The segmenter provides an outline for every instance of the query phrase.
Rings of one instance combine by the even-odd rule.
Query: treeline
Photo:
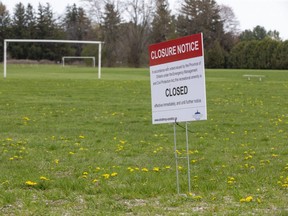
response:
[[[265,27],[257,26],[253,29],[240,32],[238,28],[239,24],[231,8],[224,5],[218,5],[215,0],[183,0],[179,1],[180,10],[174,15],[169,8],[168,0],[127,0],[123,1],[117,0],[113,1],[101,0],[83,0],[86,6],[78,8],[75,4],[66,8],[65,14],[56,17],[49,3],[43,5],[39,4],[36,10],[30,4],[24,5],[20,2],[16,4],[13,13],[7,11],[6,6],[0,2],[0,36],[1,42],[6,38],[22,39],[26,38],[33,39],[56,39],[79,40],[100,40],[105,42],[103,49],[103,64],[110,67],[115,66],[127,66],[136,67],[147,66],[149,62],[148,53],[149,44],[155,43],[196,33],[202,32],[204,36],[205,62],[207,68],[248,68],[271,69],[288,69],[288,41],[282,41],[278,31],[266,31]],[[10,59],[30,59],[35,60],[48,59],[56,62],[61,61],[62,56],[98,56],[97,46],[93,45],[73,44],[56,44],[34,43],[28,44],[14,43],[8,48]],[[3,43],[0,43],[0,49],[3,50]],[[3,53],[0,52],[0,58],[3,59]]]

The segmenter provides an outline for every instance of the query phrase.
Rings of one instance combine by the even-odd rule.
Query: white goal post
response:
[[[16,42],[31,43],[65,43],[84,44],[98,44],[98,77],[100,80],[101,76],[101,47],[104,42],[100,41],[86,41],[68,40],[55,40],[37,39],[5,39],[4,42],[4,78],[6,78],[7,74],[7,47],[8,43]]]
[[[65,59],[92,59],[93,64],[92,65],[95,69],[95,57],[91,56],[63,56],[62,59],[62,65],[64,68],[65,64]]]

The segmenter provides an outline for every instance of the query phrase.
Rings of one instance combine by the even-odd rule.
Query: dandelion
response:
[[[272,154],[273,159],[274,158],[278,157],[278,155],[276,154]]]
[[[194,159],[190,161],[192,162],[190,163],[196,163],[198,161]]]
[[[115,177],[119,174],[117,172],[113,172],[112,174],[111,172],[111,177]]]
[[[253,158],[253,156],[251,155],[249,155],[245,157],[245,160],[248,160]]]
[[[202,196],[201,196],[197,195],[199,196],[194,196],[193,199],[196,200],[201,200],[202,198]]]
[[[165,166],[165,169],[171,169],[171,166]]]
[[[91,182],[96,183],[100,180],[96,179],[92,179],[94,180]]]
[[[59,163],[59,159],[55,159],[54,162],[56,164],[58,164]]]
[[[80,139],[84,139],[85,137],[82,135],[79,136]]]
[[[31,118],[24,116],[26,117],[23,117],[24,122],[25,121],[29,121],[30,119]]]
[[[49,181],[49,179],[44,176],[42,176],[41,175],[40,180],[46,181]]]
[[[71,151],[70,150],[69,155],[74,155],[75,153]]]
[[[253,197],[251,196],[249,196],[245,198],[246,203],[247,202],[251,202],[253,199]]]
[[[140,169],[144,172],[148,172],[149,170],[146,168],[145,168]]]
[[[84,173],[83,171],[83,175],[88,175],[88,172],[85,171]]]
[[[153,171],[158,172],[160,171],[160,168],[159,167],[155,167],[154,166]]]
[[[230,185],[234,184],[236,181],[234,177],[228,177],[227,183]]]
[[[122,145],[126,143],[126,141],[125,140],[121,140],[119,141]]]
[[[240,199],[240,202],[249,202],[253,201],[253,197],[252,196],[248,196],[248,197]]]
[[[126,168],[131,172],[134,172],[134,169],[130,167]]]
[[[26,181],[25,184],[28,186],[33,186],[37,185],[37,183],[29,180],[30,181]]]
[[[103,179],[109,179],[110,175],[111,174],[104,174],[101,176],[105,178]]]
[[[197,200],[201,200],[202,198],[202,196],[196,195],[190,192],[190,193],[187,194],[193,198],[191,199]]]

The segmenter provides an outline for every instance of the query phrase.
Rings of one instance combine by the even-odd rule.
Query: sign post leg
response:
[[[185,126],[186,138],[186,153],[187,165],[188,181],[188,191],[190,194],[191,190],[191,181],[190,177],[191,179],[190,174],[190,164],[189,149],[188,134],[188,124],[187,121]]]
[[[185,140],[186,138],[186,155],[181,157],[179,157],[177,147],[177,140],[176,135],[177,137],[176,128],[177,123],[175,122],[173,126],[174,130],[174,149],[176,168],[176,180],[177,192],[179,196],[180,194],[180,188],[179,171],[179,165],[178,160],[181,159],[187,160],[187,173],[188,189],[188,193],[192,192],[191,191],[191,178],[190,165],[189,148],[188,131],[188,124],[186,121],[185,131],[186,135]]]
[[[178,196],[180,192],[179,181],[179,172],[178,168],[179,170],[178,163],[177,146],[176,131],[176,123],[173,124],[174,132],[174,152],[175,156],[176,170],[176,182],[177,190]]]

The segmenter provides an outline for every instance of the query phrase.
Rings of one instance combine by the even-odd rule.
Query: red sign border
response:
[[[201,33],[197,33],[199,34],[195,34],[176,39],[171,40],[150,45],[149,47],[150,65],[151,66],[167,63],[182,60],[196,57],[203,56],[203,34]],[[180,53],[177,52],[177,46],[184,44],[194,43],[192,42],[197,42],[198,44],[199,49],[197,50],[191,50],[186,52]],[[153,56],[152,58],[152,53],[155,54],[155,52],[159,51],[163,50],[162,56]],[[170,49],[170,53],[167,53],[168,49]]]

